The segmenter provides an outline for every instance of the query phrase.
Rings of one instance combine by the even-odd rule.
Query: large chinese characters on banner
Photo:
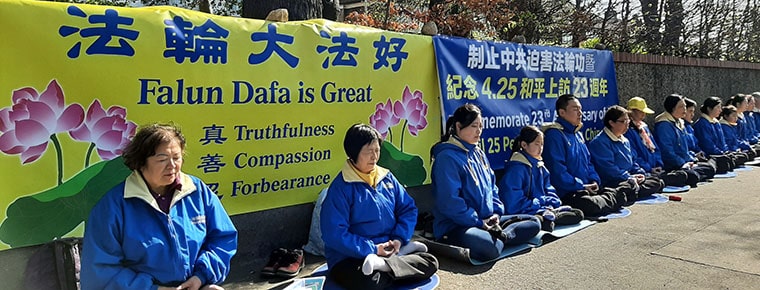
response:
[[[612,52],[591,50],[479,41],[441,36],[434,38],[434,43],[443,107],[443,116],[449,116],[460,106],[466,103],[475,103],[482,109],[484,128],[481,138],[481,147],[486,153],[493,169],[502,169],[511,153],[511,144],[521,128],[528,125],[540,126],[556,120],[555,102],[558,96],[571,93],[580,99],[584,112],[582,133],[588,142],[603,129],[603,117],[608,107],[618,104],[617,88]]]
[[[106,191],[123,181],[130,172],[123,164],[120,154],[141,124],[172,121],[181,126],[188,142],[183,170],[204,180],[217,194],[230,215],[311,202],[322,188],[327,187],[346,160],[342,145],[344,132],[354,123],[370,123],[384,135],[380,165],[390,168],[403,184],[411,186],[427,183],[429,163],[428,150],[438,137],[440,113],[437,109],[438,91],[431,37],[395,33],[320,20],[284,23],[216,16],[171,7],[123,8],[34,1],[0,1],[0,22],[4,26],[0,52],[0,160],[2,192],[0,199],[0,249],[40,243],[65,235],[80,235],[90,209]]]

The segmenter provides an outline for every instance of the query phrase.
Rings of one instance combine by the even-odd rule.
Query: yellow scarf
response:
[[[376,166],[368,173],[363,173],[358,170],[353,164],[353,163],[349,161],[349,163],[353,171],[364,181],[373,187],[377,186],[378,178],[378,171]]]

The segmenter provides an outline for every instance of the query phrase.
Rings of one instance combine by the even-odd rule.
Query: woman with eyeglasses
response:
[[[141,127],[122,154],[125,165],[133,171],[124,181],[107,192],[93,208],[85,227],[81,267],[81,289],[193,289],[218,290],[230,271],[230,262],[237,249],[237,232],[216,194],[200,179],[182,172],[186,140],[178,127],[171,124],[153,124]]]

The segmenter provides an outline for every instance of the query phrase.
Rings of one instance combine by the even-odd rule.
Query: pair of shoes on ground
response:
[[[304,255],[302,250],[300,249],[289,250],[289,249],[280,248],[273,251],[270,256],[269,260],[260,273],[265,276],[295,277],[299,274],[304,265]]]
[[[416,224],[414,233],[419,236],[429,239],[434,239],[433,230],[433,226],[434,216],[429,212],[424,212],[419,214],[417,220],[417,224]]]

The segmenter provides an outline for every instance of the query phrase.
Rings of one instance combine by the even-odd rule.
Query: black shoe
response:
[[[498,227],[498,225],[496,226],[490,230],[488,230],[492,237],[502,241],[503,243],[507,243],[509,238],[507,237],[506,233],[502,232],[504,231]]]
[[[268,276],[274,276],[279,266],[283,256],[287,253],[287,250],[283,248],[278,248],[280,249],[273,250],[271,254],[267,263],[261,271],[261,275]]]
[[[554,230],[555,222],[552,220],[547,219],[542,215],[535,215],[538,219],[541,225],[541,230],[548,232],[552,232]]]
[[[433,230],[433,225],[434,217],[431,213],[427,212],[423,212],[422,214],[418,215],[417,222],[414,233],[419,236],[429,239],[434,239]]]
[[[569,211],[560,212],[556,213],[556,217],[555,222],[556,225],[571,225],[580,223],[584,219],[584,215],[582,211],[578,209],[573,209]]]

